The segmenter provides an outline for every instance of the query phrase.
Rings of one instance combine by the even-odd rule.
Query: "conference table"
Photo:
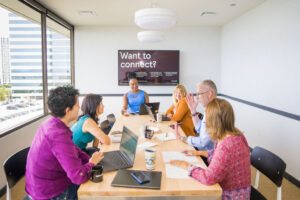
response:
[[[157,127],[160,131],[155,132],[154,136],[161,133],[172,132],[172,130],[168,125],[174,123],[165,121],[160,123],[154,122],[149,115],[131,115],[129,116],[119,115],[116,121],[110,132],[110,136],[113,131],[122,131],[124,125],[139,136],[138,145],[145,142],[158,143],[153,148],[157,149],[156,162],[155,171],[162,171],[161,187],[160,190],[150,189],[144,189],[120,187],[112,187],[111,183],[115,176],[117,171],[108,172],[103,174],[103,181],[99,183],[95,183],[90,180],[80,186],[78,193],[79,199],[90,199],[94,200],[98,199],[105,200],[124,199],[128,200],[139,199],[147,200],[160,199],[172,199],[176,200],[182,199],[186,200],[193,199],[204,199],[208,200],[213,199],[220,199],[222,194],[222,190],[218,183],[210,186],[204,185],[192,178],[185,179],[167,178],[166,175],[165,163],[163,159],[163,152],[180,152],[186,149],[192,149],[194,148],[178,139],[166,141],[162,141],[155,137],[150,140],[144,138],[140,128],[145,124],[152,127]],[[146,167],[144,154],[144,150],[137,149],[133,167],[127,169],[140,170],[146,170]],[[101,146],[101,151],[105,152],[106,151],[118,150],[120,143],[113,143],[110,145],[105,145]],[[201,166],[206,167],[204,163],[200,157],[197,157]],[[180,134],[184,133],[179,129]]]

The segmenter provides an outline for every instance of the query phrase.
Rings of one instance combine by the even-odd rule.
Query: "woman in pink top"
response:
[[[225,200],[229,199],[242,200],[250,199],[251,183],[250,154],[248,144],[244,136],[234,125],[234,113],[231,104],[223,99],[216,98],[207,105],[206,112],[206,129],[210,137],[215,143],[214,149],[210,151],[184,151],[190,155],[200,155],[208,157],[209,165],[207,169],[202,169],[204,168],[194,166],[188,162],[176,160],[171,161],[171,164],[185,169],[189,171],[189,175],[203,184],[208,185],[219,183],[223,190],[222,199]]]

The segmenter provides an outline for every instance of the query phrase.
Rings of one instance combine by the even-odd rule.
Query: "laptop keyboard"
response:
[[[106,152],[102,155],[104,155],[104,159],[100,161],[99,165],[100,164],[106,163],[105,164],[106,166],[110,166],[109,165],[113,166],[117,166],[121,168],[123,167],[127,167],[128,165],[126,160],[122,157],[120,153],[114,152]]]

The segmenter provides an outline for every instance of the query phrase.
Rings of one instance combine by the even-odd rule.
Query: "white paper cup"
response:
[[[156,155],[157,150],[152,148],[150,149],[145,149],[144,151],[145,153],[146,167],[147,170],[153,170],[155,169]]]
[[[162,113],[157,113],[157,121],[158,123],[162,122]]]

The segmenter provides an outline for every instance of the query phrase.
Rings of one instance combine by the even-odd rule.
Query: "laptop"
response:
[[[150,109],[152,108],[146,105],[145,106],[147,110],[147,111],[154,120],[157,121],[157,116],[158,110],[155,111],[157,112],[153,112],[153,109]],[[166,117],[168,116],[162,115],[162,121],[172,121],[168,118]]]
[[[103,166],[103,172],[107,172],[120,169],[128,168],[133,166],[138,140],[138,136],[135,134],[125,126],[124,126],[120,145],[120,149],[118,151],[114,151],[106,152],[103,153],[104,157],[98,164]]]
[[[150,178],[150,182],[143,184],[141,184],[137,183],[131,175],[131,173],[136,171],[138,170],[132,170],[120,169],[114,178],[111,184],[112,186],[119,187],[141,188],[152,189],[160,189],[161,185],[161,180],[162,172],[158,171],[141,171],[145,174]]]
[[[152,103],[145,103],[140,105],[140,109],[139,114],[142,115],[147,115],[149,114],[146,108],[146,106],[152,107],[151,108],[153,113],[154,112],[158,112],[159,108],[160,102],[154,102]]]

